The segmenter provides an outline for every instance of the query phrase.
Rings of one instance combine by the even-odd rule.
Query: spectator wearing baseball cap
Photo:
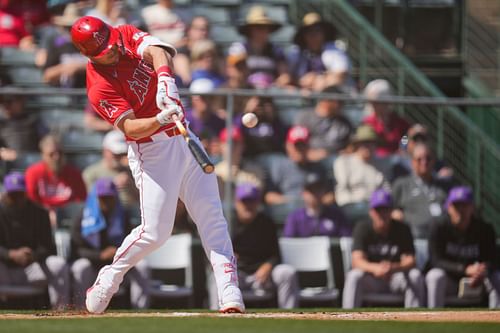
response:
[[[109,132],[104,136],[103,143],[102,157],[101,160],[86,167],[83,171],[82,175],[88,190],[90,190],[97,180],[101,178],[110,178],[114,179],[115,184],[119,192],[122,203],[127,207],[133,207],[138,204],[138,200],[139,196],[138,191],[133,181],[128,164],[127,154],[128,150],[128,146],[125,137],[121,131],[115,129]]]
[[[303,17],[302,24],[297,31],[294,37],[293,41],[295,45],[289,52],[288,56],[289,66],[294,84],[301,88],[318,92],[322,91],[326,87],[331,85],[348,86],[352,85],[351,79],[349,74],[351,65],[348,57],[344,50],[336,45],[334,41],[335,35],[335,30],[332,24],[323,20],[319,14],[315,12],[310,12]]]
[[[369,202],[369,221],[363,221],[356,224],[353,232],[352,257],[352,270],[348,272],[344,286],[342,306],[346,309],[356,308],[363,306],[364,297],[366,293],[378,292],[400,294],[404,294],[404,306],[408,308],[421,307],[425,305],[425,290],[424,279],[421,273],[416,267],[414,243],[410,228],[405,224],[391,220],[391,213],[393,205],[392,198],[389,192],[383,189],[377,189],[371,194]]]
[[[487,223],[475,214],[474,199],[474,194],[471,187],[461,185],[452,188],[449,193],[444,205],[448,215],[448,220],[438,222],[432,225],[429,237],[429,247],[430,269],[426,276],[428,304],[429,308],[443,307],[447,305],[445,296],[454,296],[459,295],[464,301],[468,299],[471,304],[480,304],[484,301],[482,296],[488,293],[488,300],[489,308],[500,308],[500,271],[498,265],[498,251],[496,247],[496,238],[495,231],[491,224]]]
[[[258,188],[263,188],[264,170],[260,165],[251,160],[243,160],[242,155],[245,143],[241,131],[239,127],[233,126],[231,136],[232,143],[231,146],[231,164],[229,164],[228,157],[228,151],[229,147],[228,143],[229,137],[227,129],[226,127],[220,132],[219,136],[223,158],[220,162],[216,164],[215,172],[217,176],[219,185],[219,191],[221,195],[221,198],[224,198],[225,182],[228,181],[229,174],[231,174],[232,186],[237,186],[244,183],[253,185]]]
[[[331,171],[326,168],[323,164],[316,162],[310,160],[307,153],[309,147],[310,137],[310,132],[306,127],[297,125],[290,128],[287,133],[287,137],[285,146],[287,154],[286,156],[276,156],[268,163],[265,193],[265,202],[275,218],[279,221],[284,219],[299,206],[303,206],[303,192],[307,174],[312,173],[321,174],[325,179],[325,184],[327,188],[322,196],[322,202],[327,205],[332,204],[334,200],[333,191],[334,185]]]
[[[52,233],[52,229],[49,217],[48,211],[31,201],[26,194],[26,184],[24,174],[17,172],[13,172],[6,175],[3,182],[5,192],[0,201],[0,284],[23,286],[33,286],[44,287],[48,286],[50,303],[53,309],[63,310],[70,302],[70,284],[69,269],[64,258],[56,255],[56,248]]]
[[[85,307],[85,292],[92,284],[97,275],[98,270],[103,266],[111,263],[117,249],[125,237],[132,229],[129,217],[118,196],[118,190],[112,179],[104,177],[96,180],[88,195],[83,209],[78,216],[75,216],[71,231],[73,251],[75,261],[71,267],[73,278],[74,305],[81,310]],[[138,284],[131,290],[131,303],[134,308],[144,308],[148,301],[145,286]],[[134,267],[127,276],[133,280],[147,275],[145,266],[141,264]]]
[[[381,157],[385,157],[391,154],[396,153],[399,147],[401,137],[406,134],[410,126],[408,122],[393,111],[390,102],[379,101],[394,95],[389,82],[383,79],[377,79],[368,83],[364,90],[364,95],[368,100],[365,106],[365,111],[366,115],[361,122],[372,127],[379,137],[380,142],[376,150],[376,154]]]
[[[336,204],[326,205],[323,202],[323,198],[326,193],[333,190],[328,184],[328,180],[321,174],[317,173],[310,173],[306,175],[304,187],[302,194],[304,206],[296,209],[287,216],[283,232],[283,237],[307,237],[323,235],[333,237],[351,236],[352,227],[345,217],[342,211]]]
[[[276,228],[273,220],[260,209],[262,201],[262,191],[251,183],[243,183],[236,186],[234,207],[235,211],[232,223],[233,227],[232,240],[235,254],[238,259],[238,267],[239,285],[241,289],[258,293],[276,293],[279,308],[293,308],[297,306],[298,298],[298,283],[296,273],[293,267],[281,263],[281,259]],[[256,244],[260,244],[257,248]]]

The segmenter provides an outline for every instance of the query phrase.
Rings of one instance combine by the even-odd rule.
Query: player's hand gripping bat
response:
[[[213,172],[215,168],[209,157],[198,143],[197,141],[193,140],[185,127],[179,119],[177,115],[173,115],[172,117],[178,129],[183,136],[189,148],[195,159],[200,166],[204,172],[208,174]]]

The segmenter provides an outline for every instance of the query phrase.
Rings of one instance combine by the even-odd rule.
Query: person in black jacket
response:
[[[259,210],[261,203],[261,192],[255,185],[248,183],[242,183],[235,188],[235,214],[233,221],[232,239],[235,254],[238,261],[238,269],[239,285],[242,290],[266,291],[277,289],[278,308],[293,308],[297,306],[299,288],[295,269],[289,265],[281,263],[281,258],[276,227],[272,219]],[[216,308],[213,304],[211,308]]]
[[[50,303],[54,309],[64,309],[69,303],[70,288],[69,279],[69,269],[64,258],[56,256],[56,249],[49,220],[48,212],[35,204],[26,197],[26,191],[24,175],[18,172],[13,172],[6,175],[4,179],[4,186],[5,192],[0,201],[0,285],[15,285],[48,286]]]
[[[120,202],[116,186],[111,178],[100,178],[95,183],[87,198],[83,211],[76,219],[71,232],[73,257],[76,259],[71,268],[74,284],[74,303],[77,308],[84,308],[84,303],[86,290],[92,285],[100,268],[111,263],[119,246],[125,237],[132,229],[128,215]],[[149,303],[146,284],[147,272],[145,263],[141,262],[127,275],[132,279],[131,288],[131,303],[134,308],[146,308]]]
[[[473,192],[470,187],[458,186],[451,189],[445,204],[450,220],[436,224],[431,230],[429,240],[430,270],[426,276],[428,295],[428,308],[444,307],[445,303],[445,295],[457,294],[460,283],[467,284],[472,288],[483,286],[489,295],[489,308],[500,308],[500,271],[498,267],[498,261],[495,242],[495,232],[491,225],[487,224],[474,216]]]

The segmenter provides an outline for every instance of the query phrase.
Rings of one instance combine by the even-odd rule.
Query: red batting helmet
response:
[[[71,35],[73,44],[78,48],[83,55],[93,57],[98,57],[102,56],[118,41],[120,34],[118,30],[110,26],[98,18],[90,16],[84,16],[76,21],[71,28]]]

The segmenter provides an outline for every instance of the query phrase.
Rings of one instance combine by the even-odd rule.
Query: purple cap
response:
[[[25,178],[23,173],[19,172],[11,172],[4,177],[4,183],[3,183],[5,191],[8,193],[13,192],[22,192],[26,191]]]
[[[450,204],[457,203],[455,202],[473,203],[474,201],[473,196],[473,192],[471,188],[467,186],[456,186],[458,187],[453,187],[450,191],[446,201],[445,203],[445,207],[448,208]]]
[[[99,196],[116,196],[118,192],[117,191],[116,187],[111,178],[99,178],[95,183],[96,195]]]
[[[374,208],[374,209],[382,207],[392,207],[393,205],[391,194],[387,191],[383,189],[378,189],[373,192],[371,196],[370,203],[370,208]]]
[[[258,188],[254,185],[249,183],[245,183],[237,186],[235,192],[235,196],[237,200],[256,200],[260,198],[260,192]]]

